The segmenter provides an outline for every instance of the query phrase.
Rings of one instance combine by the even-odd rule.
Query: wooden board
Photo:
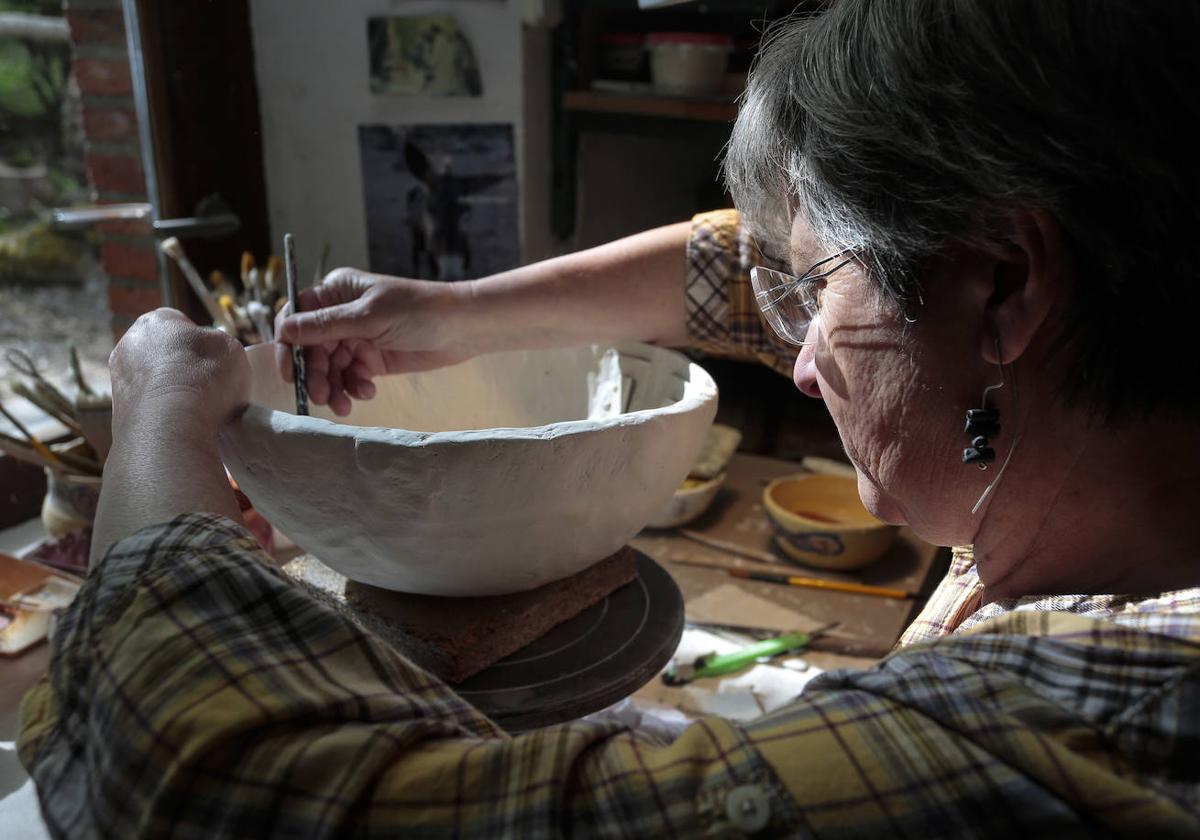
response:
[[[696,99],[579,90],[564,93],[564,105],[567,110],[659,117],[725,123],[731,123],[737,117],[737,104],[731,101]]]
[[[671,560],[731,560],[740,565],[757,565],[720,550],[701,545],[672,531],[645,530],[631,543],[661,563],[675,579],[688,603],[714,588],[734,582],[739,588],[821,622],[838,621],[840,626],[814,647],[857,656],[882,656],[890,650],[948,567],[949,551],[922,542],[908,528],[902,528],[894,546],[883,558],[860,572],[842,573],[799,566],[787,561],[773,545],[772,527],[761,502],[763,488],[776,477],[803,472],[800,463],[737,453],[730,462],[726,482],[711,507],[702,517],[688,524],[687,528],[717,539],[778,556],[782,571],[797,569],[805,576],[858,582],[902,589],[914,594],[911,600],[899,600],[733,579],[723,570],[686,566]],[[753,624],[753,616],[746,616],[746,624]]]

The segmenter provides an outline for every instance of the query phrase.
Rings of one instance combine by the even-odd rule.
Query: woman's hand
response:
[[[248,402],[252,374],[244,352],[237,340],[216,329],[198,327],[176,310],[160,309],[140,317],[120,341],[109,358],[113,398],[113,446],[105,463],[103,486],[93,531],[92,558],[96,564],[114,542],[147,526],[164,522],[186,512],[211,512],[239,521],[241,516],[218,453],[218,435],[223,426],[241,414]]]
[[[276,325],[276,361],[285,379],[292,380],[290,344],[305,346],[309,398],[316,404],[327,404],[338,416],[350,413],[352,399],[371,399],[375,393],[374,377],[384,374],[428,370],[463,361],[476,353],[455,328],[469,285],[401,279],[341,268],[329,273],[321,284],[300,294],[300,314],[293,315],[287,307],[280,312]]]
[[[121,339],[110,357],[114,410],[114,437],[135,425],[143,427],[170,424],[174,432],[185,431],[214,439],[221,426],[239,414],[248,402],[251,374],[244,350],[234,338],[216,329],[198,327],[179,311],[163,308],[140,317]]]

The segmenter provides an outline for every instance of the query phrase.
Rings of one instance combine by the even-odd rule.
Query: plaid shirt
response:
[[[441,683],[271,568],[249,532],[220,517],[195,513],[145,530],[115,545],[59,622],[48,676],[24,699],[20,757],[35,780],[51,834],[62,837],[469,836],[751,836],[832,836],[1011,837],[1016,834],[1183,836],[1200,831],[1195,749],[1200,736],[1200,619],[1174,613],[1151,633],[1079,615],[1017,610],[981,622],[969,631],[899,650],[870,670],[830,672],[816,679],[794,703],[748,726],[704,718],[666,746],[612,724],[573,723],[508,737]]]
[[[799,349],[779,339],[763,320],[755,300],[749,277],[750,268],[759,265],[790,271],[788,267],[764,257],[741,223],[737,210],[718,210],[693,217],[687,253],[686,305],[688,334],[691,345],[713,355],[760,361],[790,379]]]
[[[1043,599],[971,610],[977,590],[970,556],[960,552],[951,573],[910,635],[910,642],[870,669],[827,673],[813,680],[795,702],[747,726],[707,717],[666,745],[611,723],[580,722],[509,737],[433,677],[271,568],[249,532],[220,517],[195,513],[142,531],[112,547],[58,624],[48,676],[28,694],[22,708],[20,758],[36,782],[48,828],[59,837],[468,836],[782,836],[835,837],[1194,836],[1200,832],[1200,791],[1195,754],[1200,738],[1200,621],[1195,594],[1181,593],[1154,599]],[[755,255],[730,212],[697,217],[689,250],[689,320],[701,346],[791,364],[764,335],[744,275]]]

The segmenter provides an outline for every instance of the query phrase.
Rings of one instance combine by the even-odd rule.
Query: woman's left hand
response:
[[[248,402],[251,373],[243,348],[234,338],[216,329],[198,327],[179,311],[163,308],[140,317],[119,342],[109,360],[114,402],[114,436],[130,423],[158,425],[169,422],[177,431],[197,432],[214,436],[221,426],[240,414]]]

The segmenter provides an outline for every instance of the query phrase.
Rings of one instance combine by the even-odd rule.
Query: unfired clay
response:
[[[679,353],[647,345],[629,344],[490,354],[438,371],[378,378],[376,399],[356,404],[350,417],[338,418],[317,405],[311,418],[295,416],[293,388],[277,374],[269,345],[248,350],[254,378],[250,409],[221,436],[226,465],[260,512],[304,549],[353,580],[395,590],[446,596],[491,595],[526,590],[572,574],[620,549],[668,502],[688,471],[717,409],[717,390],[709,374]]]

